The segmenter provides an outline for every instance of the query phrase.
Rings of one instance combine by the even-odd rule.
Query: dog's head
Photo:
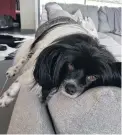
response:
[[[92,82],[96,81],[99,77],[105,76],[106,74],[111,73],[110,66],[110,65],[114,60],[113,56],[107,51],[102,47],[98,45],[97,41],[86,35],[74,35],[66,37],[56,41],[50,46],[44,49],[40,54],[36,63],[35,69],[34,71],[34,75],[36,82],[40,84],[44,89],[47,94],[47,96],[52,88],[57,88],[61,90],[66,94],[71,97],[76,97],[82,93],[84,92],[85,88],[89,86]]]

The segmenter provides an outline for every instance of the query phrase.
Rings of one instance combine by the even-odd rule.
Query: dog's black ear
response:
[[[34,71],[33,75],[34,74],[35,81],[41,86],[45,89],[50,89],[54,87],[56,80],[58,77],[58,70],[60,70],[60,61],[59,63],[62,50],[61,52],[61,49],[63,49],[59,46],[53,45],[51,46],[50,46],[46,48],[42,51],[38,57],[35,67]],[[56,75],[56,79],[55,77]]]

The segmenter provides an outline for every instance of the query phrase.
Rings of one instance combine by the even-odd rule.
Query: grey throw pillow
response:
[[[99,18],[98,31],[101,32],[111,32],[110,26],[109,26],[107,17],[106,12],[104,7],[100,7],[100,8],[98,12],[98,20]]]
[[[47,12],[44,5],[42,7],[42,11],[40,21],[41,19],[40,25],[41,25],[46,22],[48,21]]]
[[[87,30],[90,35],[98,39],[98,35],[97,30],[93,21],[90,17],[85,17],[85,19],[81,21],[81,26],[86,30]]]
[[[72,16],[72,20],[73,19],[78,22],[79,21],[83,20],[83,16],[79,8]]]
[[[56,3],[52,2],[54,3],[50,3],[46,4],[45,8],[46,8],[48,16],[49,21],[51,19],[53,19],[60,16],[69,17],[75,20],[76,21],[78,21],[78,19],[82,20],[83,18],[81,11],[79,9],[73,14],[68,13],[67,11],[63,10],[61,6]]]
[[[110,29],[111,32],[115,31],[114,30],[114,24],[115,20],[113,19],[115,19],[114,15],[115,17],[114,12],[114,8],[110,7],[104,7],[104,9],[106,13],[107,18]]]
[[[122,35],[122,30],[121,17],[121,12],[122,8],[116,8],[114,9],[115,19],[114,30],[114,34],[121,35]]]
[[[45,6],[45,7],[47,11],[49,21],[50,20],[60,16],[71,17],[71,15],[67,12],[62,9],[61,6],[60,6],[56,3],[54,2],[50,2],[52,3],[47,3]]]

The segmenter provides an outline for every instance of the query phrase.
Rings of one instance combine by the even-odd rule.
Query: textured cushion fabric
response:
[[[78,19],[82,20],[83,18],[82,14],[80,10],[78,10],[73,14],[68,13],[67,11],[63,10],[61,6],[56,3],[52,2],[51,3],[47,3],[46,6],[45,5],[47,12],[49,21],[50,20],[60,16],[69,17],[75,20],[76,21],[78,21]]]
[[[92,19],[89,17],[84,17],[86,18],[78,21],[78,22],[82,27],[88,31],[88,33],[90,33],[93,37],[98,38],[98,34],[94,23]]]
[[[109,26],[107,17],[105,8],[104,7],[100,7],[99,11],[98,12],[98,20],[99,18],[98,31],[101,32],[111,32],[110,26]]]
[[[114,22],[118,20],[113,20],[115,19],[114,16],[114,8],[110,7],[103,7],[105,10],[108,22],[110,29],[111,32],[115,31],[114,30]]]
[[[87,18],[87,16],[91,18],[93,21],[98,32],[98,7],[96,6],[87,5],[75,4],[58,4],[66,11],[67,11],[71,14],[75,13],[79,8],[81,12],[84,17],[86,16]]]
[[[116,59],[120,61],[121,53],[121,44],[120,44],[113,39],[112,37],[107,35],[108,34],[98,32],[99,41],[101,45],[103,45],[114,55]]]
[[[42,7],[41,19],[40,24],[41,25],[46,22],[48,21],[47,11],[46,10],[44,4]]]
[[[55,128],[57,133],[66,134],[120,134],[121,132],[121,92],[120,88],[114,87],[100,87],[102,88],[97,88],[87,91],[79,97],[74,99],[71,99],[65,96],[61,93],[59,92],[53,96],[48,105],[53,121]]]
[[[121,20],[121,8],[119,7],[120,8],[105,7],[100,7],[98,14],[99,20],[99,28],[98,28],[99,30],[97,31],[102,32],[111,32],[118,35],[122,35]]]
[[[69,17],[71,18],[71,14],[70,14],[62,9],[57,3],[52,3],[54,2],[50,3],[47,3],[45,6],[46,9],[48,14],[48,19],[50,20],[60,16]]]
[[[45,5],[47,11],[50,12],[54,10],[61,10],[63,9],[59,6],[61,5],[59,5],[55,2],[50,2]]]
[[[121,22],[121,8],[120,7],[118,8],[104,7],[106,11],[106,16],[107,14],[108,21],[111,31],[112,32],[118,35],[122,35]]]
[[[115,34],[120,35],[122,36],[122,28],[121,17],[122,15],[121,14],[122,8],[115,8],[114,11],[115,18],[114,21],[115,19],[114,32]]]
[[[80,10],[79,9],[71,16],[73,17],[75,21],[79,21],[77,20],[82,21],[83,20],[83,16]]]
[[[16,102],[12,116],[10,124],[8,130],[8,134],[54,134],[53,129],[46,111],[45,106],[43,106],[40,102],[38,98],[33,91],[27,91],[29,90],[25,87],[22,87],[19,93],[19,95]]]
[[[106,34],[114,39],[117,43],[121,45],[121,41],[122,37],[118,35],[111,33],[106,33]]]

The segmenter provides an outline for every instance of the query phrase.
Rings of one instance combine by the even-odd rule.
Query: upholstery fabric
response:
[[[75,13],[79,8],[81,12],[83,16],[84,17],[90,17],[93,21],[98,32],[98,7],[96,6],[87,5],[75,4],[58,4],[66,11],[67,11],[71,14]]]
[[[53,96],[49,103],[49,108],[55,127],[55,129],[57,133],[66,134],[120,134],[121,132],[121,105],[121,101],[120,103],[121,97],[121,91],[119,88],[113,87],[97,87],[99,88],[92,89],[88,91],[87,91],[79,97],[74,99],[71,99],[65,96],[61,93],[59,92]]]
[[[46,3],[46,7],[45,5],[47,12],[49,21],[50,20],[61,16],[64,17],[69,17],[75,20],[76,21],[78,21],[79,18],[80,20],[84,18],[83,17],[82,14],[80,10],[78,10],[73,14],[68,13],[67,11],[63,10],[61,6],[56,3],[48,3],[47,5]]]
[[[113,33],[121,36],[122,35],[121,20],[121,10],[122,8],[118,7],[120,8],[105,7],[100,7],[98,14],[99,20],[99,32],[111,32]]]
[[[42,25],[44,23],[48,21],[48,17],[47,12],[44,5],[43,4],[42,9],[41,21],[40,25]]]
[[[110,26],[109,26],[107,17],[106,12],[104,8],[105,7],[100,7],[100,8],[98,12],[99,15],[98,16],[99,20],[98,29],[99,32],[111,32]]]
[[[83,19],[78,22],[81,26],[82,27],[88,31],[92,36],[98,39],[98,35],[95,25],[93,21],[90,17],[85,17],[85,19]]]
[[[114,14],[114,8],[110,7],[104,7],[106,14],[108,22],[110,29],[111,32],[115,31],[114,30],[114,25],[115,21],[118,21],[113,19],[115,19]]]
[[[122,19],[121,21],[122,17],[122,13],[121,15],[122,12],[122,8],[116,8],[114,9],[115,19],[114,32],[115,34],[120,35],[122,36]]]
[[[121,41],[122,37],[118,35],[111,33],[106,33],[106,34],[114,39],[117,43],[121,45]]]
[[[71,19],[71,16],[68,12],[63,10],[57,3],[49,3],[45,5],[45,7],[47,11],[48,15],[48,19],[50,20],[60,16],[66,17],[70,17]]]
[[[45,134],[53,134],[54,132],[48,116],[46,111],[45,106],[40,103],[39,99],[36,94],[32,91],[28,91],[28,88],[26,87],[22,87],[19,93],[19,95],[17,99],[13,113],[11,119],[8,131],[8,134]]]
[[[119,62],[121,58],[121,44],[120,44],[114,40],[111,36],[107,35],[108,34],[98,32],[98,35],[100,44],[105,46],[115,57]]]

